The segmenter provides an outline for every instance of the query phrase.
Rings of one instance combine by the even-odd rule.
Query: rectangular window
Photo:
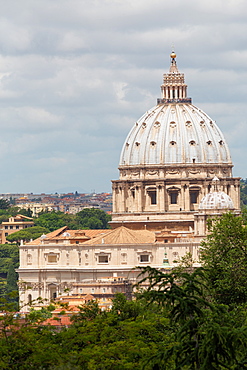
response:
[[[170,200],[171,204],[177,204],[178,193],[176,192],[171,192],[170,195]]]
[[[156,190],[150,190],[149,189],[148,194],[150,198],[150,201],[151,205],[156,205],[157,203],[157,194]]]
[[[108,255],[102,255],[104,256],[99,256],[98,258],[98,262],[101,263],[108,263]]]
[[[5,226],[5,229],[8,229],[8,226]]]
[[[56,263],[57,261],[57,255],[48,255],[48,263]]]
[[[190,192],[190,196],[191,204],[193,204],[197,203],[198,193],[197,191],[192,191],[194,192]]]
[[[11,224],[10,229],[13,229],[13,226]]]
[[[19,227],[20,226],[16,225],[16,229],[19,229]]]
[[[140,262],[144,262],[148,263],[149,261],[149,255],[147,254],[143,254],[145,255],[140,255]]]
[[[8,236],[8,233],[5,233],[5,236]]]

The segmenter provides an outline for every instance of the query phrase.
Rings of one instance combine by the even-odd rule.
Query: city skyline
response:
[[[156,104],[156,99],[161,96],[160,89],[163,74],[169,70],[170,54],[173,44],[176,52],[179,70],[184,73],[189,96],[194,104],[209,114],[223,132],[229,146],[234,166],[234,176],[247,177],[245,165],[247,130],[247,108],[246,104],[247,84],[247,66],[246,30],[247,12],[244,1],[212,1],[202,2],[178,0],[172,3],[159,0],[135,1],[78,1],[69,2],[62,0],[58,3],[45,0],[41,3],[24,0],[20,2],[15,0],[2,4],[0,28],[0,118],[1,135],[0,140],[1,180],[0,193],[48,193],[76,191],[81,192],[111,192],[111,180],[118,179],[118,164],[122,146],[127,135],[136,120]]]

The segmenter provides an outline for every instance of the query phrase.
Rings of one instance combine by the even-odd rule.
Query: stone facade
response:
[[[113,230],[106,230],[99,235],[87,241],[75,235],[76,231],[63,228],[24,245],[20,245],[20,266],[18,270],[19,275],[20,302],[23,312],[27,310],[26,304],[40,297],[46,300],[54,299],[68,290],[70,295],[77,295],[82,293],[93,294],[102,299],[103,289],[107,297],[117,292],[123,292],[129,296],[131,284],[136,282],[139,271],[135,266],[150,266],[161,269],[168,269],[175,264],[174,260],[179,261],[186,253],[190,252],[196,261],[199,257],[199,242],[192,237],[178,233],[172,235],[174,243],[169,243],[168,237],[159,232],[155,232],[136,230],[130,230],[122,226]]]

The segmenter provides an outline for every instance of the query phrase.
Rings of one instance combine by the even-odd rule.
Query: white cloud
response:
[[[1,192],[24,191],[47,191],[70,187],[75,190],[81,187],[85,190],[109,191],[111,187],[110,179],[117,179],[118,160],[122,145],[129,130],[137,119],[156,103],[156,98],[160,96],[160,88],[163,73],[169,69],[169,53],[174,42],[179,68],[185,75],[189,93],[195,103],[215,120],[227,138],[235,165],[235,173],[247,177],[245,165],[247,110],[246,104],[247,82],[247,35],[246,31],[247,9],[244,0],[171,1],[155,0],[66,0],[54,1],[10,0],[1,4],[0,29],[0,124]]]

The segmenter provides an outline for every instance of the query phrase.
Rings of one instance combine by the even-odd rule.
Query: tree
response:
[[[206,271],[208,281],[212,290],[211,291],[218,302],[226,304],[239,304],[247,302],[247,229],[244,225],[242,217],[237,217],[232,213],[224,213],[221,217],[212,219],[209,220],[208,225],[209,234],[202,244],[203,249],[201,253],[201,260]]]
[[[50,231],[48,229],[43,227],[38,226],[34,226],[32,227],[20,230],[7,236],[6,239],[11,242],[15,242],[18,243],[22,240],[26,242],[30,241],[31,239],[35,240],[33,239],[39,238],[42,234],[46,234]]]
[[[18,305],[18,287],[17,283],[18,277],[14,267],[13,263],[10,263],[7,275],[6,288],[6,296],[7,302],[14,303],[16,303],[15,304],[13,308],[17,309]]]
[[[149,282],[148,290],[142,294],[149,302],[156,302],[167,310],[167,313],[170,320],[171,336],[171,340],[168,346],[161,348],[156,357],[155,369],[194,370],[202,370],[245,369],[247,349],[246,342],[246,312],[240,312],[239,319],[235,320],[236,316],[228,312],[228,307],[211,302],[210,295],[208,292],[207,276],[203,268],[199,268],[191,273],[178,271],[167,274],[149,267],[142,268],[143,277],[139,284]],[[173,358],[172,366],[167,362]]]
[[[2,199],[0,199],[0,209],[5,209],[9,208],[10,204],[8,200]]]
[[[93,208],[86,208],[76,214],[76,222],[80,228],[98,229],[103,228],[101,229],[105,229],[109,228],[108,222],[111,220],[111,216],[109,215],[105,212],[99,209]]]
[[[10,263],[7,275],[7,286],[6,291],[7,289],[7,293],[12,293],[10,292],[14,291],[18,290],[17,281],[17,272],[16,274],[15,269],[13,263]]]
[[[48,229],[50,233],[51,232],[64,226],[67,226],[68,223],[71,219],[70,215],[66,215],[60,211],[58,212],[53,211],[48,213],[44,213],[37,218],[34,219],[34,222],[35,226],[39,226]]]
[[[21,209],[18,210],[18,214],[20,214],[24,216],[31,217],[32,219],[32,212],[30,208],[26,209],[19,208]]]
[[[9,244],[0,244],[0,272],[1,276],[7,276],[8,270],[9,265],[12,264],[14,265],[14,268],[18,268],[19,264],[19,249],[14,243],[13,245]]]

